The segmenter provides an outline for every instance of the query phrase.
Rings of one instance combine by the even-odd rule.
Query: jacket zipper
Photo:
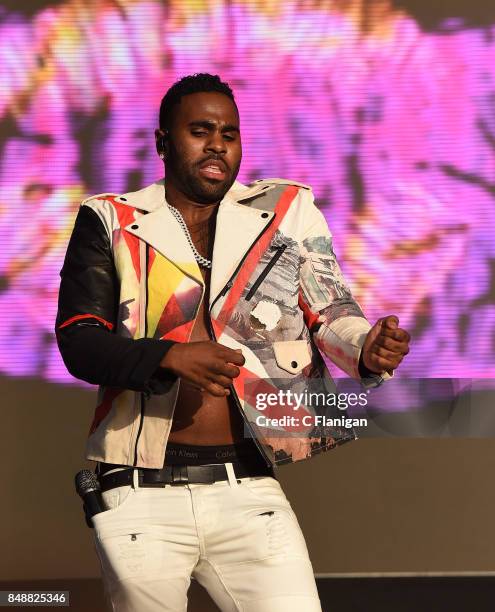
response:
[[[245,297],[245,301],[250,301],[260,285],[281,256],[287,247],[287,244],[283,244],[275,248],[276,253],[266,266],[249,291]]]
[[[145,296],[144,319],[144,338],[148,337],[147,336],[147,315],[148,293],[148,269],[149,247],[146,243],[145,252],[145,269],[144,273],[145,279]],[[144,418],[145,404],[145,392],[140,392],[140,421],[137,435],[135,444],[134,455],[134,459],[133,466],[137,466],[137,453],[138,443],[142,428]]]
[[[217,341],[211,321],[211,312],[217,300],[228,292],[233,285],[233,281],[251,250],[271,224],[276,216],[274,215],[268,224],[267,224],[249,247],[228,281],[222,290],[217,296],[209,309],[209,323],[210,333],[213,340]],[[236,391],[233,384],[232,384],[230,388],[232,396],[244,422],[251,433],[252,438],[265,461],[268,467],[272,468],[273,464],[268,457],[261,444],[256,437],[252,428],[243,411]]]

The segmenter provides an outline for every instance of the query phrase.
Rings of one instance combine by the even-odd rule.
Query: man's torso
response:
[[[243,422],[240,412],[234,403],[232,396],[217,397],[193,387],[185,381],[181,379],[169,440],[170,442],[197,445],[218,445],[233,444],[243,439]],[[209,295],[211,271],[206,268],[201,268],[205,285],[205,289],[189,342],[209,341],[213,339],[210,330],[209,312],[205,306],[209,301]],[[194,225],[189,224],[189,230],[194,244],[199,253],[206,258],[211,259],[215,232],[216,209],[209,219]]]

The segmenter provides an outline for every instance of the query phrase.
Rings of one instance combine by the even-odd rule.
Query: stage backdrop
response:
[[[99,575],[99,566],[73,485],[74,474],[84,466],[84,445],[96,398],[94,389],[70,378],[60,360],[53,336],[60,268],[80,200],[94,193],[137,189],[163,175],[152,141],[160,99],[173,80],[198,70],[217,73],[234,87],[240,109],[244,151],[240,180],[278,176],[311,184],[333,232],[336,251],[349,282],[370,319],[394,312],[413,335],[412,351],[398,373],[400,385],[407,384],[403,376],[478,378],[478,389],[495,377],[494,343],[495,47],[495,12],[489,0],[332,1],[154,0],[0,0],[0,384],[3,439],[0,475],[4,493],[0,516],[3,532],[0,580],[64,579]],[[386,439],[364,440],[280,470],[280,479],[299,518],[317,573],[488,571],[495,567],[493,525],[495,457],[493,439]],[[483,390],[472,404],[487,418],[493,413],[493,396]]]
[[[155,152],[153,135],[161,96],[180,76],[202,70],[218,74],[233,87],[240,111],[244,154],[239,180],[247,182],[260,177],[285,177],[310,184],[333,232],[335,249],[352,290],[372,322],[381,315],[395,313],[413,336],[412,351],[400,369],[400,376],[484,378],[495,377],[494,344],[495,212],[495,29],[488,9],[476,2],[451,2],[448,14],[433,6],[423,15],[420,2],[364,1],[174,0],[74,0],[37,2],[0,2],[0,245],[0,374],[15,377],[36,377],[56,383],[78,383],[67,374],[57,350],[53,333],[60,269],[80,200],[98,192],[123,192],[139,188],[162,176],[162,166]]]

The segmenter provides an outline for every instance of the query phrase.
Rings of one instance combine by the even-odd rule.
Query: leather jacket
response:
[[[56,328],[58,346],[71,375],[99,386],[96,410],[89,432],[86,455],[89,460],[161,469],[181,379],[159,366],[162,359],[174,342],[188,342],[205,291],[203,279],[183,231],[166,204],[163,178],[138,191],[124,194],[99,194],[84,201],[79,210],[62,270]],[[360,351],[370,326],[345,282],[332,249],[331,234],[308,186],[282,179],[266,179],[246,186],[236,181],[220,203],[217,216],[208,307],[210,316],[212,339],[243,352],[246,361],[232,387],[234,399],[265,460],[272,465],[297,461],[356,438],[354,430],[339,425],[294,436],[284,428],[264,428],[257,425],[258,410],[248,387],[270,392],[280,390],[303,391],[311,380],[329,388],[332,381],[321,354],[325,354],[344,371],[367,386],[378,386],[388,375],[371,374],[360,367]]]

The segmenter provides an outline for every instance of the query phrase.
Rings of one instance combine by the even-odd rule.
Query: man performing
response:
[[[185,611],[191,575],[203,585],[223,612],[315,612],[321,609],[306,545],[295,516],[273,473],[273,466],[309,457],[356,437],[353,430],[339,425],[299,432],[256,426],[257,409],[247,391],[249,381],[255,381],[261,393],[301,391],[310,383],[331,381],[320,351],[365,386],[375,386],[391,375],[408,351],[409,335],[391,315],[370,326],[346,285],[332,250],[331,234],[308,186],[284,179],[259,180],[247,187],[235,180],[242,160],[239,117],[232,90],[216,76],[200,74],[182,78],[169,89],[161,103],[159,129],[155,131],[157,152],[164,161],[166,177],[138,191],[124,194],[100,194],[82,202],[62,269],[56,332],[61,353],[70,374],[99,386],[98,402],[87,445],[87,458],[96,462],[106,510],[94,516],[95,541],[106,591],[114,610],[140,612]],[[284,406],[271,406],[280,415]],[[304,413],[311,419],[311,406]]]

